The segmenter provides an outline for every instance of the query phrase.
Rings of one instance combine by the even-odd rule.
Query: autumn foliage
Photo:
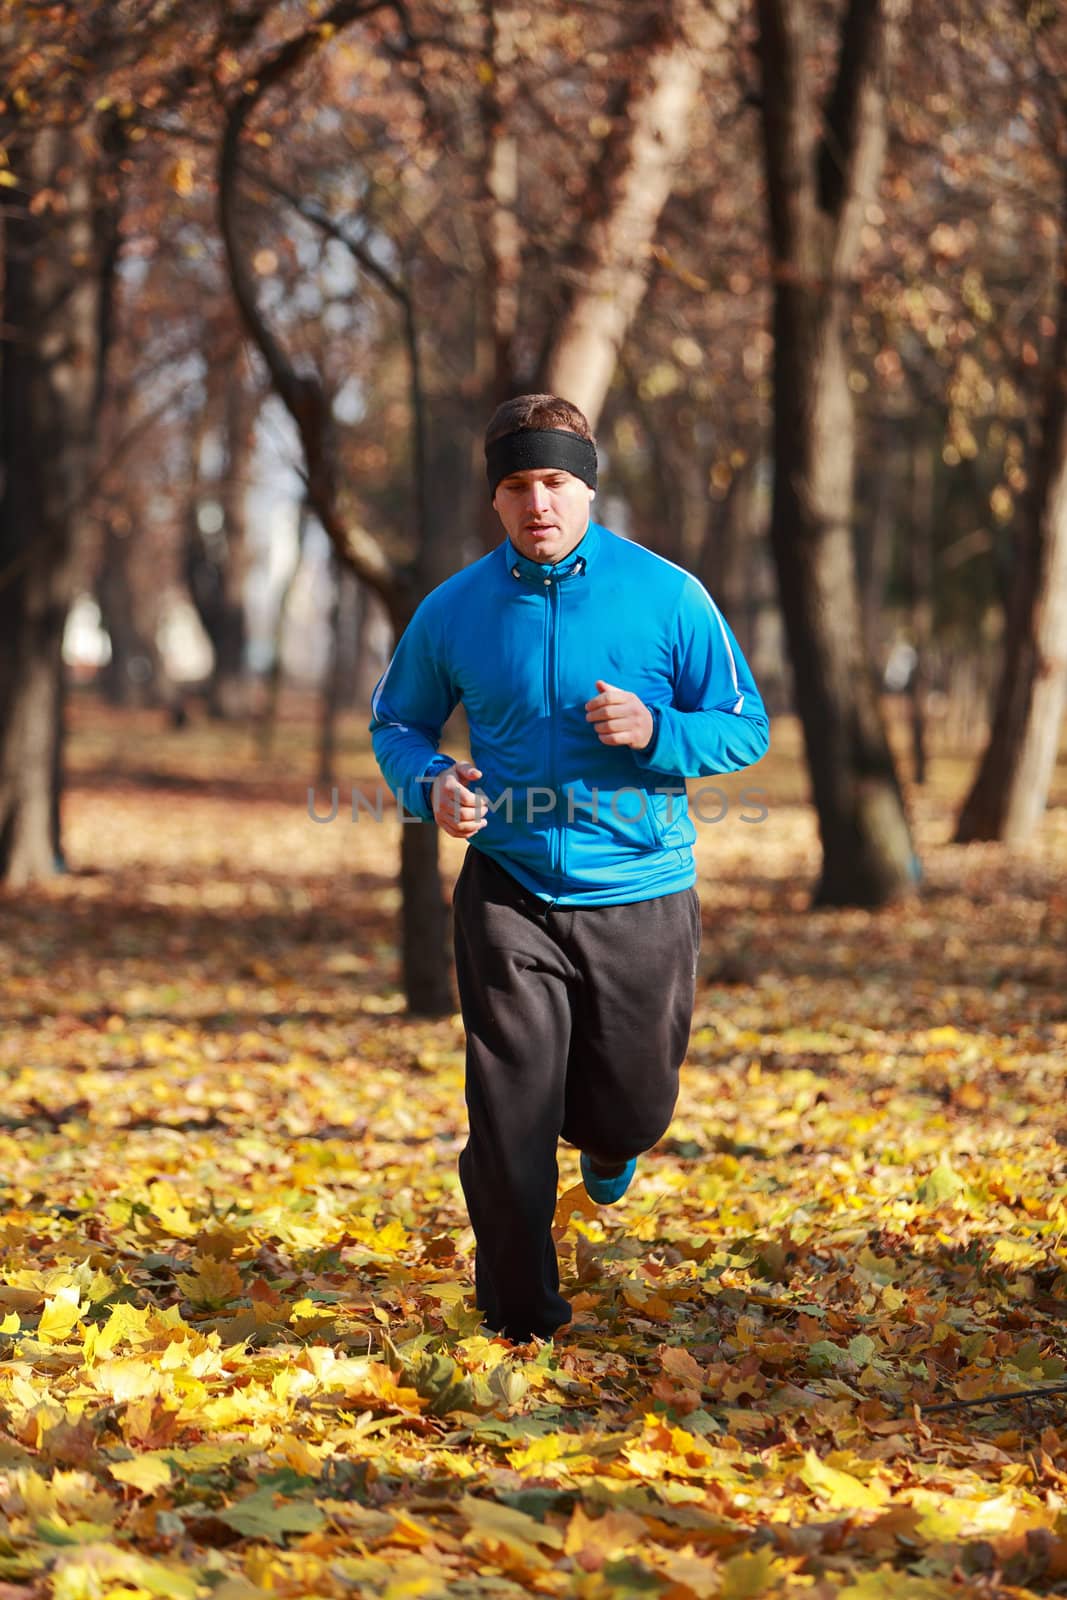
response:
[[[744,783],[764,787],[767,820],[745,826],[738,806],[699,833],[705,934],[698,1002],[679,1115],[621,1206],[598,1212],[578,1185],[575,1152],[562,1148],[557,1241],[576,1322],[553,1342],[516,1348],[480,1332],[456,1158],[464,1137],[460,1021],[409,1022],[395,987],[395,823],[311,822],[304,787],[311,716],[284,720],[274,770],[218,726],[164,735],[153,713],[119,719],[77,703],[68,820],[74,872],[0,909],[4,1021],[0,1118],[0,1596],[124,1597],[627,1595],[734,1599],[791,1592],[851,1600],[1062,1592],[1067,1585],[1064,1147],[1064,767],[1042,843],[1015,853],[945,843],[967,764],[942,751],[926,791],[908,796],[930,870],[919,903],[877,913],[805,910],[817,837],[798,779],[796,724],[776,722],[771,755]],[[346,727],[346,782],[374,783],[365,736]]]

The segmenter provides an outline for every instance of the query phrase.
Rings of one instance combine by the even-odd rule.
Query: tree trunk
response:
[[[382,610],[380,598],[361,584],[357,584],[356,593],[355,630],[356,639],[353,678],[354,704],[362,710],[369,706],[374,687],[384,668],[380,648],[381,636]]]
[[[254,276],[247,261],[238,223],[238,188],[242,134],[262,96],[279,85],[315,50],[325,33],[381,9],[384,0],[337,0],[312,26],[277,47],[233,97],[228,109],[218,168],[218,212],[232,288],[246,329],[265,360],[271,381],[297,426],[306,467],[308,501],[343,562],[382,599],[398,632],[405,626],[425,588],[455,568],[456,546],[446,552],[434,548],[426,452],[425,402],[414,306],[404,286],[371,258],[357,236],[317,210],[311,219],[345,244],[356,260],[382,284],[402,309],[409,362],[416,487],[415,508],[417,560],[414,568],[398,568],[380,542],[354,519],[345,501],[330,395],[319,377],[298,371],[258,306]],[[403,984],[409,1007],[416,1013],[445,1015],[453,1006],[447,934],[448,918],[437,862],[437,828],[412,824],[403,827],[401,856]]]
[[[54,705],[54,735],[52,757],[51,807],[50,828],[53,872],[61,873],[69,870],[62,837],[62,803],[66,782],[66,744],[65,733],[69,684],[61,649]]]
[[[885,78],[902,4],[897,0],[852,0],[844,20],[836,85],[820,119],[805,58],[811,47],[812,20],[804,0],[759,0],[762,112],[771,231],[775,256],[775,484],[770,534],[823,848],[822,874],[814,898],[816,904],[877,906],[912,888],[919,869],[880,709],[878,687],[864,644],[852,538],[854,418],[845,351],[850,297],[864,206],[878,184],[885,144]]]
[[[708,463],[702,452],[693,448],[689,435],[678,430],[670,410],[649,403],[641,393],[641,374],[623,356],[619,364],[624,407],[635,415],[644,433],[648,452],[647,466],[641,468],[642,480],[655,507],[658,553],[695,572],[705,553],[708,530],[707,505],[707,481]]]
[[[319,754],[318,786],[331,787],[337,783],[336,769],[337,729],[341,709],[351,695],[359,604],[359,586],[357,580],[339,560],[335,551],[331,551],[330,569],[333,588],[329,619],[329,653],[320,693]]]
[[[933,633],[933,491],[934,477],[933,446],[920,424],[912,453],[912,502],[909,537],[912,638],[915,660],[908,686],[911,720],[914,783],[921,787],[927,778],[928,742],[927,694],[930,672],[930,656]]]
[[[402,955],[405,988],[412,1011],[438,1016],[454,1009],[450,946],[450,907],[444,896],[439,874],[439,834],[435,825],[403,824],[401,878],[403,888]],[[435,398],[428,410],[428,478],[436,490],[427,508],[428,522],[418,569],[417,594],[425,594],[451,575],[474,520],[476,495],[484,490],[484,479],[471,472],[476,423],[469,403],[458,402],[453,394]],[[409,619],[410,611],[393,617],[397,638]],[[463,350],[458,359],[470,358],[471,350]]]
[[[176,695],[154,640],[144,629],[148,619],[139,617],[130,570],[135,544],[131,527],[119,528],[111,516],[104,520],[102,547],[93,589],[101,614],[101,621],[110,641],[111,657],[99,674],[97,683],[105,699],[114,706],[123,706],[166,703],[173,706]]]
[[[193,432],[184,560],[187,587],[214,654],[207,690],[208,712],[215,718],[239,716],[245,708],[244,654],[247,630],[243,594],[247,565],[244,510],[248,468],[253,448],[254,405],[244,390],[239,372],[229,372],[223,389],[213,385]],[[203,449],[209,437],[214,439],[217,460],[213,472],[204,474]]]
[[[751,661],[756,642],[757,591],[760,542],[754,523],[753,508],[757,463],[752,459],[735,472],[725,498],[720,501],[704,499],[701,544],[694,562],[686,562],[715,597],[727,615],[746,659]]]
[[[616,132],[610,136],[590,185],[590,208],[564,276],[569,289],[543,362],[543,387],[577,404],[595,428],[627,333],[646,290],[650,253],[659,219],[688,146],[691,120],[708,55],[726,40],[738,17],[741,0],[723,0],[713,11],[699,0],[670,0],[653,21],[651,35],[638,54],[639,66],[620,106]]]
[[[68,129],[47,126],[12,141],[11,162],[19,183],[3,189],[4,251],[3,321],[8,331],[0,387],[4,495],[0,504],[0,629],[8,646],[0,662],[0,874],[13,889],[51,875],[57,864],[56,782],[62,763],[56,752],[64,626],[74,590],[76,542],[89,480],[101,352],[101,298],[109,287],[98,267],[96,171],[90,149]]]
[[[290,598],[303,562],[311,511],[306,496],[301,502],[298,515],[294,560],[280,591],[273,626],[272,651],[266,678],[265,694],[257,732],[257,747],[260,758],[265,759],[271,754],[276,730],[283,677],[283,642]]]
[[[408,821],[402,828],[401,862],[402,916],[402,963],[404,991],[412,1014],[427,1016],[445,1016],[455,1011],[449,942],[450,910],[443,897],[439,866],[439,836],[437,826]]]
[[[516,94],[515,61],[519,24],[513,8],[503,0],[483,0],[486,64],[481,110],[485,146],[484,179],[485,183],[483,245],[486,262],[486,283],[491,341],[490,405],[493,409],[514,394],[515,370],[513,343],[519,318],[519,290],[522,268],[522,243],[517,211],[519,162],[518,141],[508,122]]]
[[[239,369],[231,371],[226,390],[224,420],[225,460],[218,489],[223,516],[220,544],[220,608],[218,632],[211,640],[215,651],[210,693],[211,702],[220,716],[242,715],[246,707],[245,651],[248,631],[243,591],[248,571],[246,504],[249,471],[254,448],[255,400],[247,391]]]
[[[480,109],[484,150],[482,162],[483,191],[480,236],[485,265],[483,301],[484,333],[477,352],[477,371],[487,416],[521,389],[517,376],[515,340],[518,328],[522,266],[522,235],[518,217],[519,143],[510,121],[517,87],[515,63],[520,21],[508,0],[482,0],[485,69]],[[475,512],[481,549],[488,551],[500,542],[502,531],[488,493],[481,494]]]
[[[1057,319],[1032,492],[1025,505],[1012,591],[1007,612],[1003,657],[990,736],[973,785],[957,820],[955,842],[997,839],[1010,844],[1024,843],[1032,836],[1045,810],[1057,756],[1067,688],[1067,190],[1066,186],[1061,225],[1061,269]]]
[[[868,447],[869,466],[865,489],[862,527],[854,526],[854,547],[860,597],[863,632],[872,665],[884,660],[883,615],[892,563],[894,526],[900,512],[893,493],[906,457],[895,446],[897,423],[887,420],[876,423]]]

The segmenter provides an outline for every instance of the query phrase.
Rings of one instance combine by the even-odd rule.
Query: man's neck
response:
[[[588,532],[589,522],[577,542],[567,552],[550,561],[534,563],[539,566],[554,568],[570,561],[578,552]]]

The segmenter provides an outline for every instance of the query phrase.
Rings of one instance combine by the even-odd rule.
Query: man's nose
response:
[[[530,486],[529,496],[531,507],[535,510],[544,509],[548,504],[549,498],[548,491],[545,485],[539,481],[534,481]]]

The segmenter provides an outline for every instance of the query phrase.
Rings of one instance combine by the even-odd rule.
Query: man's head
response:
[[[595,443],[588,421],[577,407],[557,396],[539,394],[518,396],[497,408],[486,430],[485,443],[488,479],[495,509],[517,551],[541,564],[555,564],[578,545],[588,526],[590,504],[595,494],[597,461]]]

